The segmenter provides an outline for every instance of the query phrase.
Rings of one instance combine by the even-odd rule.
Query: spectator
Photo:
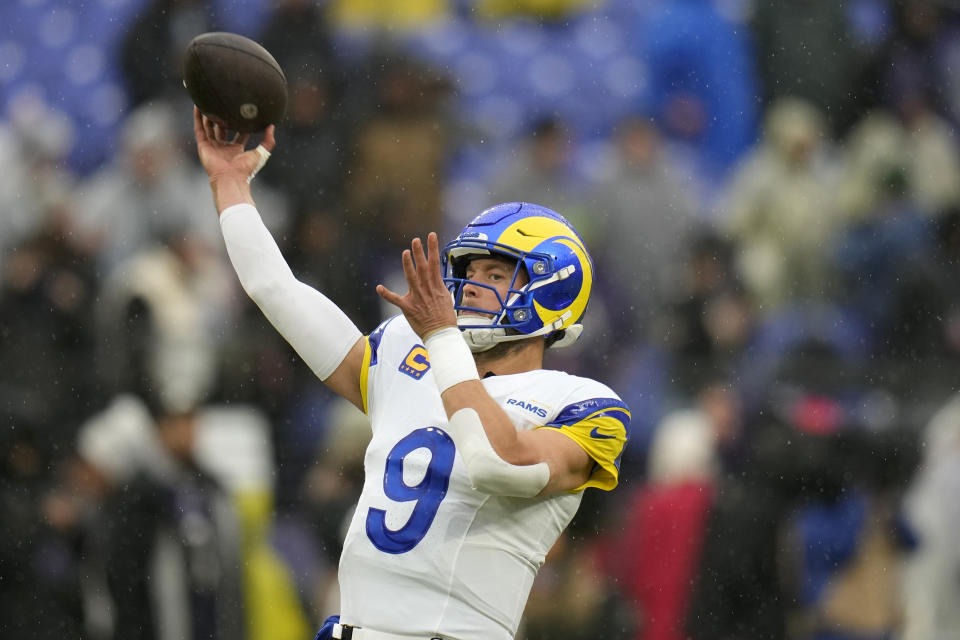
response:
[[[119,396],[106,411],[93,417],[81,430],[78,446],[82,459],[104,478],[109,488],[95,526],[95,545],[103,568],[110,601],[112,638],[141,638],[147,640],[245,638],[240,527],[227,492],[195,462],[196,405],[170,403],[162,391],[156,401],[144,402],[133,396]]]
[[[131,105],[137,107],[148,101],[189,101],[183,89],[182,78],[183,56],[190,41],[196,36],[208,31],[229,30],[222,26],[215,3],[211,0],[150,0],[143,5],[143,10],[128,30],[121,44],[120,61]]]
[[[960,556],[955,540],[955,533],[960,525],[960,510],[956,499],[960,486],[960,405],[955,394],[937,411],[923,431],[924,454],[922,464],[907,493],[906,502],[907,521],[918,538],[918,546],[907,562],[903,590],[904,621],[902,635],[905,640],[947,639],[956,638],[960,625],[960,612],[956,605],[960,598],[960,583],[956,580],[960,569]]]
[[[574,520],[549,553],[545,565],[533,584],[518,637],[527,640],[551,640],[559,637],[568,640],[590,640],[599,636],[613,640],[629,640],[634,637],[634,623],[628,603],[602,568],[603,547],[607,544],[605,536],[599,536],[596,530],[597,518],[593,516],[580,521]]]
[[[799,505],[814,503],[833,503],[853,487],[897,487],[912,473],[916,452],[910,433],[901,428],[886,432],[871,432],[851,424],[841,412],[825,412],[804,393],[779,398],[775,391],[754,420],[745,423],[745,446],[741,461],[720,483],[708,519],[705,541],[697,568],[687,619],[687,631],[691,639],[786,638],[788,619],[800,611],[796,603],[796,582],[789,579],[783,553],[787,548],[784,541]]]
[[[888,111],[876,111],[866,115],[853,127],[845,141],[840,177],[837,190],[837,209],[843,224],[855,224],[870,216],[876,209],[882,199],[882,192],[878,192],[877,186],[893,176],[897,176],[901,187],[910,189],[908,161],[904,152],[907,147],[906,133],[901,122]]]
[[[292,267],[312,284],[323,288],[352,315],[378,320],[377,309],[358,293],[355,277],[356,269],[342,269],[334,266],[351,260],[353,256],[344,248],[355,242],[347,226],[344,197],[350,168],[343,160],[352,144],[357,123],[345,104],[340,70],[329,49],[318,5],[293,0],[281,4],[264,34],[264,44],[272,51],[278,51],[278,59],[287,71],[289,97],[287,111],[283,126],[288,142],[278,149],[260,175],[267,183],[289,197],[291,233],[285,238],[277,238],[290,256]]]
[[[240,403],[220,404],[207,403],[197,412],[195,428],[196,435],[192,456],[198,466],[211,475],[229,495],[239,518],[242,547],[242,572],[246,638],[250,640],[300,640],[308,636],[311,623],[295,577],[309,572],[313,561],[313,549],[278,511],[277,496],[283,490],[279,487],[277,457],[283,460],[282,467],[295,462],[285,455],[276,453],[270,442],[272,427],[265,414],[258,407]]]
[[[564,119],[554,114],[535,118],[524,137],[489,179],[486,196],[490,202],[533,201],[542,202],[563,212],[563,216],[575,226],[587,247],[600,246],[603,221],[599,205],[590,201],[589,185],[576,172],[573,164],[575,151],[573,133]],[[617,359],[617,348],[609,346],[620,338],[637,339],[632,333],[632,320],[622,307],[607,307],[618,301],[605,283],[597,282],[596,293],[584,317],[595,327],[611,327],[612,313],[622,323],[616,332],[603,329],[593,332],[564,352],[548,354],[552,365],[574,373],[594,369],[600,359],[608,363]],[[600,277],[619,278],[612,272]]]
[[[220,337],[237,312],[236,288],[219,259],[211,255],[209,247],[191,237],[177,238],[134,256],[118,268],[113,276],[104,283],[98,321],[108,381],[114,390],[137,394],[150,393],[160,379],[168,381],[164,392],[171,394],[167,401],[190,405],[214,392],[223,346]]]
[[[933,217],[949,208],[957,205],[960,188],[952,178],[960,172],[960,159],[951,128],[944,120],[918,104],[909,121],[892,111],[878,110],[867,114],[850,130],[842,160],[842,169],[837,196],[837,208],[844,223],[855,222],[874,212],[883,198],[884,190],[876,188],[895,173],[902,173],[904,177],[905,198],[924,216]]]
[[[65,208],[49,212],[41,228],[15,248],[0,272],[0,361],[8,364],[0,369],[0,414],[25,420],[39,430],[38,438],[59,443],[71,440],[81,417],[98,408],[103,392],[96,367],[95,307],[100,284],[93,259],[74,244]]]
[[[659,132],[648,119],[636,115],[621,122],[615,136],[615,151],[608,170],[592,188],[591,205],[595,212],[595,245],[605,249],[595,258],[602,265],[598,272],[611,274],[618,284],[616,295],[606,296],[616,331],[629,343],[643,342],[653,320],[673,292],[681,287],[681,265],[676,259],[690,242],[697,220],[696,205],[663,148]]]
[[[838,297],[850,311],[858,316],[860,324],[869,328],[868,343],[876,353],[887,354],[900,348],[897,344],[890,342],[897,302],[896,296],[903,273],[915,269],[915,264],[933,245],[933,225],[928,217],[923,216],[911,196],[909,176],[902,163],[896,161],[881,166],[874,176],[872,206],[862,218],[851,220],[834,238],[832,259],[839,286]]]
[[[47,470],[53,462],[51,455],[53,447],[46,445],[40,429],[25,420],[8,417],[4,421],[0,444],[0,503],[4,516],[4,533],[0,540],[0,631],[4,637],[33,638],[40,640],[84,637],[83,616],[80,588],[82,571],[77,522],[72,514],[62,518],[57,517],[57,507],[47,497],[48,485]],[[63,503],[65,510],[72,512],[71,505]]]
[[[354,274],[352,291],[366,291],[377,282],[390,281],[393,271],[386,272],[381,259],[404,246],[404,239],[418,235],[425,236],[428,230],[443,227],[442,185],[451,142],[444,104],[450,88],[446,78],[416,61],[395,53],[383,61],[383,69],[375,82],[381,107],[356,133],[355,144],[356,151],[349,164],[345,196],[347,234],[343,236],[342,256],[351,256],[345,272]],[[382,319],[379,304],[368,300],[357,320],[364,326],[374,326]]]
[[[275,58],[289,79],[307,76],[314,76],[324,85],[338,90],[342,79],[326,17],[321,6],[312,0],[274,0],[272,8],[257,39]]]
[[[902,629],[904,612],[901,595],[904,565],[912,539],[901,524],[900,491],[895,489],[891,495],[858,487],[849,491],[835,503],[812,506],[802,510],[798,516],[798,534],[801,550],[804,589],[802,595],[813,640],[859,640],[898,637]],[[905,479],[897,477],[897,483],[902,484]]]
[[[906,147],[902,151],[909,168],[912,193],[921,212],[930,216],[934,216],[949,208],[960,206],[960,187],[954,177],[960,174],[960,157],[954,125],[931,109],[928,103],[917,101],[911,104],[909,109],[901,112],[907,134]]]
[[[301,221],[301,217],[316,212],[329,217],[342,209],[342,185],[346,176],[346,169],[340,161],[348,144],[350,126],[342,107],[343,73],[334,54],[323,13],[317,3],[306,0],[281,0],[274,9],[259,41],[273,54],[284,71],[288,82],[288,104],[283,126],[288,140],[265,167],[261,175],[269,184],[289,195],[296,225]],[[333,219],[326,226],[326,232],[337,234],[343,220]]]
[[[722,224],[736,248],[738,269],[757,309],[766,316],[788,303],[807,303],[826,299],[831,294],[826,252],[838,224],[830,202],[834,173],[828,161],[830,149],[825,141],[821,114],[808,103],[795,99],[783,99],[768,111],[763,139],[736,170],[730,184]]]
[[[728,169],[754,143],[759,115],[756,104],[757,80],[751,58],[752,47],[745,29],[725,17],[711,0],[676,0],[654,4],[643,12],[637,29],[638,57],[649,65],[649,77],[643,102],[650,110],[659,126],[670,140],[679,141],[694,149],[705,182],[717,184],[726,179]]]
[[[241,7],[231,0],[144,0],[138,3],[140,10],[119,44],[120,67],[132,108],[148,102],[173,102],[179,108],[190,108],[190,100],[183,88],[183,56],[191,39],[208,31],[230,31],[251,36],[263,26],[268,0],[246,0]]]
[[[608,570],[634,607],[637,632],[634,640],[684,640],[686,615],[693,580],[705,534],[707,517],[723,467],[721,452],[737,436],[739,415],[735,392],[725,384],[706,385],[692,407],[669,413],[655,430],[647,465],[646,484],[635,490],[627,504],[621,532],[607,556]]]
[[[301,508],[316,539],[319,549],[332,571],[322,576],[318,584],[310,585],[311,600],[320,620],[339,610],[339,586],[336,581],[336,570],[353,507],[360,495],[363,482],[363,461],[365,451],[371,437],[369,418],[344,399],[337,398],[327,406],[325,431],[320,440],[314,463],[305,476],[301,492]]]
[[[206,180],[187,156],[176,135],[175,110],[170,104],[157,102],[142,107],[131,113],[123,125],[120,148],[110,163],[77,185],[78,193],[76,219],[78,236],[97,251],[102,271],[109,272],[119,264],[174,231],[188,230],[191,237],[206,241],[210,247],[218,247],[216,217],[196,216],[197,204],[210,201],[204,192]]]
[[[767,0],[753,3],[752,15],[748,24],[756,45],[755,56],[765,105],[768,109],[781,98],[794,97],[806,101],[826,117],[829,133],[840,136],[854,121],[865,99],[856,88],[851,90],[850,78],[858,76],[863,68],[865,52],[860,51],[852,35],[848,17],[851,3],[844,0],[808,0],[801,2],[786,0]]]
[[[586,200],[585,185],[579,182],[574,172],[573,164],[574,142],[570,127],[562,118],[550,115],[538,118],[533,122],[524,138],[519,142],[511,158],[491,179],[488,189],[489,202],[533,201],[564,212],[564,216],[578,229],[588,246],[594,246],[601,222]]]
[[[77,178],[66,167],[65,159],[69,150],[67,142],[71,137],[70,124],[36,96],[28,94],[14,101],[8,109],[8,122],[0,122],[0,208],[4,213],[0,218],[0,271],[8,256],[18,246],[39,233],[42,227],[55,226],[63,221],[50,220],[68,213],[69,194],[73,191]]]
[[[934,224],[933,243],[929,250],[920,251],[902,265],[902,272],[892,285],[893,297],[888,338],[884,342],[888,355],[917,362],[940,358],[955,360],[960,357],[960,283],[955,276],[956,267],[960,259],[960,210],[952,209],[937,218]]]
[[[684,250],[681,279],[677,288],[670,293],[656,320],[654,338],[656,343],[666,349],[679,368],[676,375],[686,380],[698,365],[711,364],[717,367],[734,367],[751,339],[758,315],[738,276],[733,259],[734,252],[731,243],[710,228],[697,230]]]
[[[870,98],[865,107],[879,107],[901,112],[911,111],[917,103],[929,106],[933,112],[956,123],[960,114],[960,105],[956,99],[952,67],[956,49],[955,30],[949,18],[950,9],[930,0],[902,0],[890,4],[891,24],[885,39],[871,58],[859,84]]]
[[[418,62],[395,54],[392,59],[385,61],[385,67],[377,83],[381,110],[357,132],[355,157],[347,190],[347,206],[357,229],[366,229],[390,246],[397,245],[399,238],[438,226],[443,215],[440,186],[444,175],[444,166],[449,147],[443,102],[449,90],[446,79]]]

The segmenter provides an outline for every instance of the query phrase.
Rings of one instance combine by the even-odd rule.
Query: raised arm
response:
[[[316,375],[334,391],[362,409],[360,377],[364,348],[363,335],[344,313],[322,293],[300,281],[294,276],[256,210],[249,183],[269,157],[275,143],[273,125],[266,130],[263,142],[254,149],[247,150],[248,134],[227,140],[225,132],[194,109],[194,131],[200,160],[208,175],[228,254],[243,288],[277,330],[291,345]]]

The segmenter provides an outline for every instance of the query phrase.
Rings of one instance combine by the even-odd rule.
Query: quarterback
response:
[[[526,203],[502,203],[481,213],[442,249],[435,233],[413,241],[400,258],[409,290],[402,295],[378,285],[377,293],[402,311],[365,336],[326,296],[295,278],[261,220],[248,185],[275,145],[273,126],[267,129],[262,144],[247,151],[247,136],[231,137],[195,110],[195,136],[201,161],[208,174],[229,257],[244,289],[321,381],[369,414],[373,434],[365,456],[365,484],[346,536],[340,561],[341,611],[318,632],[318,638],[348,640],[506,640],[515,637],[534,578],[546,554],[575,514],[586,487],[614,488],[631,414],[613,390],[596,381],[542,368],[545,349],[570,344],[578,338],[593,278],[592,262],[578,234],[560,215],[544,207]]]

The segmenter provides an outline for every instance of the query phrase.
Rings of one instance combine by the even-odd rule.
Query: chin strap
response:
[[[556,348],[572,345],[581,336],[583,329],[583,324],[573,324],[561,329],[563,324],[569,316],[565,314],[550,324],[530,334],[507,334],[504,328],[494,326],[478,328],[471,328],[461,329],[464,339],[473,353],[479,353],[490,349],[498,343],[521,340],[538,336],[544,336],[557,330],[564,330],[564,336],[550,346]],[[471,316],[468,321],[470,325],[483,324],[491,324],[495,323],[495,318],[483,318]]]

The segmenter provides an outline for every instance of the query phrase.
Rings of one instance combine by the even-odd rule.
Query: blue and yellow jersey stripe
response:
[[[371,344],[371,336],[366,336],[365,341],[364,351],[360,374],[360,378],[359,382],[363,408],[363,413],[368,414],[368,394],[369,372],[372,358],[375,356],[375,349]]]
[[[379,347],[386,327],[393,318],[390,318],[382,323],[370,334],[365,337],[365,341],[363,359],[361,367],[359,383],[364,413],[368,413],[368,401],[369,373],[371,368],[377,364],[378,360]]]
[[[589,480],[573,491],[579,491],[589,487],[596,487],[605,490],[612,490],[619,483],[619,471],[622,454],[628,438],[628,429],[631,417],[630,411],[621,400],[613,398],[593,398],[565,406],[555,418],[540,428],[554,428],[573,440],[586,451],[596,464]]]

